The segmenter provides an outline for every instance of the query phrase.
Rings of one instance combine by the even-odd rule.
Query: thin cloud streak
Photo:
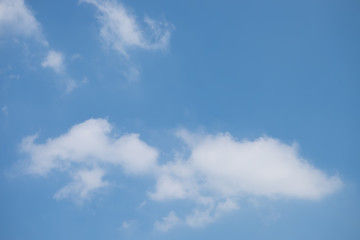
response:
[[[144,18],[144,28],[137,21],[135,16],[122,4],[115,1],[99,0],[82,0],[79,2],[83,2],[91,4],[95,6],[99,12],[98,17],[99,23],[101,24],[100,35],[105,44],[112,48],[122,55],[128,58],[128,50],[135,48],[139,48],[149,50],[163,50],[167,48],[170,40],[171,32],[173,26],[169,23],[165,21],[156,21],[148,17]]]

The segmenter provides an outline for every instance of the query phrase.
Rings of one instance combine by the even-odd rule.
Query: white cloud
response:
[[[264,137],[251,141],[238,141],[228,133],[215,135],[192,134],[186,131],[180,131],[176,134],[186,142],[190,150],[190,155],[187,159],[170,162],[162,166],[158,176],[155,191],[150,194],[151,199],[159,201],[173,199],[192,199],[199,205],[186,219],[186,223],[191,226],[200,226],[212,222],[224,212],[231,211],[237,209],[237,203],[243,196],[255,197],[282,198],[280,197],[316,200],[332,193],[341,187],[342,183],[338,176],[329,176],[317,169],[299,156],[297,146],[285,144],[273,138]]]
[[[81,170],[73,174],[73,182],[67,185],[57,192],[54,196],[57,199],[72,198],[75,202],[80,203],[84,200],[89,198],[93,192],[108,185],[108,182],[102,179],[105,173],[102,169],[98,168],[94,168],[90,170]]]
[[[157,176],[156,191],[151,193],[150,192],[150,197],[154,200],[179,199],[185,199],[197,195],[198,190],[198,186],[195,184],[196,180],[194,177],[194,170],[184,162],[177,160],[176,161],[167,163],[167,164],[162,166],[160,171]]]
[[[2,107],[2,111],[5,116],[8,117],[8,108],[6,105]]]
[[[182,131],[177,134],[188,144],[191,151],[191,155],[187,160],[179,161],[175,164],[172,161],[163,167],[163,172],[158,179],[157,189],[152,196],[156,199],[168,197],[166,187],[162,187],[163,183],[162,179],[165,178],[171,179],[170,183],[181,184],[177,187],[179,194],[182,191],[180,198],[184,195],[193,196],[197,194],[202,190],[206,190],[222,196],[238,196],[242,194],[247,194],[256,196],[277,197],[287,197],[309,199],[318,199],[333,192],[341,186],[341,180],[336,176],[330,177],[310,164],[299,156],[297,146],[295,145],[287,145],[275,139],[267,137],[262,137],[254,141],[239,141],[235,139],[228,133],[215,135],[193,135],[186,131]],[[195,185],[197,189],[193,186],[189,186],[187,180],[192,178],[191,183]]]
[[[215,216],[212,216],[211,213],[211,209],[202,210],[196,209],[194,209],[193,212],[186,217],[186,224],[187,224],[192,227],[201,227],[211,223],[215,221]]]
[[[65,134],[53,139],[48,139],[45,143],[41,144],[35,143],[37,135],[24,138],[21,145],[21,150],[28,155],[25,166],[25,171],[31,174],[45,176],[52,170],[57,170],[75,172],[73,175],[74,181],[65,187],[56,194],[57,199],[74,196],[80,196],[80,200],[88,197],[90,192],[106,185],[102,180],[105,170],[107,166],[121,166],[126,174],[146,174],[154,170],[157,166],[157,158],[158,154],[157,150],[149,146],[139,139],[139,135],[135,134],[127,134],[120,137],[111,136],[112,127],[106,119],[91,119],[74,126]],[[89,171],[88,169],[94,169]]]
[[[207,198],[207,202],[202,202],[203,206],[195,208],[192,212],[192,213],[187,215],[186,218],[186,224],[192,227],[202,227],[215,221],[223,214],[227,212],[230,212],[239,209],[238,203],[235,200],[227,199],[220,201],[215,201],[215,200],[211,198]]]
[[[51,69],[62,76],[62,82],[65,86],[65,93],[69,93],[75,89],[78,85],[76,81],[75,81],[70,77],[68,75],[66,71],[65,62],[64,64],[65,59],[63,54],[62,53],[58,51],[50,50],[47,55],[46,57],[41,64],[42,67]]]
[[[163,217],[161,221],[157,221],[154,223],[155,229],[162,232],[166,232],[170,230],[172,228],[176,226],[180,221],[179,217],[172,211],[168,214],[168,216]]]
[[[68,78],[64,80],[65,86],[66,86],[65,93],[69,93],[73,91],[74,89],[78,87],[78,85],[72,78]]]
[[[120,136],[115,136],[111,125],[106,119],[91,119],[74,126],[65,134],[41,144],[35,143],[36,136],[31,136],[23,139],[20,149],[28,155],[25,169],[28,173],[43,176],[54,170],[69,172],[74,180],[55,194],[56,199],[71,198],[78,202],[91,197],[94,192],[108,185],[107,181],[103,180],[109,167],[120,166],[126,174],[137,176],[145,174],[152,175],[155,179],[156,183],[149,197],[155,201],[184,200],[193,202],[194,206],[191,212],[185,215],[183,222],[192,227],[199,227],[204,226],[215,221],[225,214],[237,210],[242,199],[277,199],[281,198],[314,200],[321,199],[337,190],[343,185],[338,176],[331,176],[316,168],[300,156],[296,144],[285,144],[279,140],[268,137],[262,137],[252,141],[235,139],[228,132],[215,135],[201,134],[195,134],[184,130],[177,132],[177,136],[181,138],[186,144],[187,148],[183,155],[181,151],[176,154],[176,158],[163,164],[158,163],[158,150],[141,141],[138,134],[127,134]],[[177,224],[182,221],[173,211],[167,216],[155,223],[155,228],[160,231],[167,231]]]
[[[64,72],[65,68],[64,61],[64,57],[62,53],[60,52],[51,50],[51,51],[48,52],[48,54],[44,60],[41,64],[41,66],[45,68],[48,67],[55,71],[55,72],[60,73]]]
[[[21,146],[23,151],[29,154],[30,158],[28,169],[29,173],[45,175],[53,169],[69,168],[72,163],[91,165],[98,163],[107,163],[122,166],[127,173],[134,174],[149,172],[155,168],[158,154],[156,150],[140,140],[138,134],[127,134],[120,137],[115,137],[111,136],[112,127],[108,121],[104,119],[91,119],[74,126],[65,134],[54,139],[49,139],[43,144],[38,144],[34,143],[36,136],[31,136],[24,139]]]
[[[164,21],[156,21],[147,17],[144,18],[144,27],[141,27],[137,21],[135,16],[131,14],[129,10],[124,7],[124,5],[115,1],[101,0],[81,0],[81,2],[85,2],[94,5],[99,12],[98,18],[101,25],[100,35],[106,44],[118,51],[122,55],[127,56],[127,50],[136,47],[151,50],[166,49],[170,39],[172,25]]]
[[[42,34],[40,25],[34,16],[31,10],[25,5],[24,0],[0,0],[0,34],[15,35],[19,35],[27,37],[32,37],[36,39],[42,43],[42,44],[47,45],[47,43]]]
[[[29,38],[31,37],[42,43],[47,50],[49,45],[43,35],[41,30],[41,26],[34,16],[31,10],[25,4],[24,0],[0,0],[0,35],[19,36],[23,36]],[[58,74],[64,75],[62,82],[66,88],[66,93],[68,93],[75,89],[78,85],[72,78],[68,77],[65,68],[64,59],[64,55],[60,52],[52,50],[49,50],[47,55],[41,64],[42,67],[46,68],[46,67],[50,68]]]

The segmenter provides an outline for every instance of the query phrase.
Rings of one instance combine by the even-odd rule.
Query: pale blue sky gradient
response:
[[[344,239],[355,240],[360,238],[360,141],[360,2],[356,0],[246,1],[185,0],[181,1],[155,0],[121,1],[137,22],[145,37],[148,30],[143,20],[145,16],[166,24],[171,37],[167,45],[159,49],[136,46],[126,47],[127,57],[107,44],[100,34],[99,12],[94,5],[76,0],[51,1],[41,0],[26,0],[25,3],[39,24],[41,36],[48,43],[47,47],[38,37],[12,33],[2,19],[0,10],[0,59],[0,232],[0,239],[90,239],[332,239]],[[151,176],[127,175],[116,169],[108,168],[106,178],[111,184],[80,204],[70,199],[54,200],[54,194],[72,180],[66,171],[53,171],[46,176],[36,176],[23,173],[18,163],[26,158],[20,145],[24,137],[39,134],[36,143],[43,144],[49,138],[56,138],[68,132],[70,128],[91,118],[105,118],[114,128],[114,134],[139,133],[141,140],[159,150],[159,163],[172,161],[177,152],[187,151],[182,142],[173,134],[180,129],[213,134],[228,132],[236,139],[254,140],[262,136],[268,136],[289,145],[297,143],[301,157],[329,176],[338,176],[343,185],[340,189],[318,200],[306,200],[288,197],[273,198],[245,196],[238,200],[239,209],[224,214],[213,222],[202,227],[190,227],[182,221],[167,232],[156,231],[153,224],[174,210],[181,220],[195,207],[191,199],[155,202],[148,194],[154,190],[156,179]],[[64,57],[65,70],[61,73],[40,66],[50,50],[59,51]],[[71,92],[65,92],[69,78],[78,84]]]

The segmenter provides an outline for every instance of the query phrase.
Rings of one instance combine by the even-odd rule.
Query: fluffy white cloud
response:
[[[74,172],[73,177],[74,181],[65,187],[56,194],[56,198],[60,199],[67,197],[78,196],[80,200],[86,198],[94,190],[107,185],[102,179],[106,166],[121,166],[126,174],[146,174],[154,170],[157,166],[157,158],[158,154],[157,150],[149,146],[139,139],[139,135],[135,134],[127,134],[120,137],[111,136],[112,127],[106,119],[91,119],[79,124],[75,125],[65,134],[53,139],[48,139],[45,143],[41,144],[35,143],[37,135],[24,138],[21,145],[21,150],[29,156],[25,163],[25,169],[28,173],[43,176],[47,175],[50,171],[55,170]]]
[[[47,43],[42,34],[40,24],[38,23],[30,9],[25,5],[24,0],[0,0],[0,34],[20,35],[27,37],[33,37],[42,43],[42,44],[47,45]]]
[[[187,143],[191,151],[189,159],[169,163],[163,166],[163,173],[159,175],[156,191],[152,195],[154,199],[158,199],[175,197],[180,198],[193,196],[204,190],[223,196],[239,196],[243,194],[270,197],[288,197],[310,199],[318,199],[338,189],[341,185],[340,179],[336,176],[330,177],[310,164],[299,156],[296,144],[287,145],[275,139],[267,137],[262,137],[253,141],[239,141],[235,139],[228,133],[216,135],[193,135],[187,131],[182,131],[177,134]],[[164,179],[168,179],[166,183],[172,185],[171,190],[164,183]],[[177,191],[169,195],[167,191]]]
[[[81,0],[81,2],[85,2],[93,5],[98,9],[99,13],[98,19],[101,25],[100,35],[106,44],[118,51],[122,55],[127,56],[127,50],[131,48],[137,47],[150,50],[165,49],[168,45],[170,38],[172,25],[164,21],[156,21],[147,17],[144,18],[144,27],[141,27],[137,21],[135,16],[130,13],[129,10],[124,7],[124,5],[115,1],[101,0]]]
[[[161,221],[157,221],[154,223],[155,229],[162,232],[166,232],[168,231],[179,223],[180,221],[179,217],[172,211],[168,214],[168,216],[163,217]]]
[[[45,68],[47,67],[52,69],[56,72],[58,73],[62,73],[65,69],[64,61],[64,57],[62,53],[60,52],[51,50],[51,51],[48,52],[48,54],[44,60],[41,64],[41,66]]]
[[[192,199],[199,205],[191,214],[186,217],[186,223],[191,226],[200,226],[214,221],[221,213],[236,209],[238,200],[244,196],[257,197],[278,198],[283,197],[316,200],[336,191],[343,184],[338,176],[328,176],[323,172],[317,169],[305,160],[299,156],[297,146],[285,144],[273,138],[264,137],[251,141],[239,141],[228,134],[209,135],[193,134],[186,131],[179,131],[177,135],[185,141],[190,150],[190,155],[186,160],[179,159],[162,166],[158,176],[155,191],[149,194],[151,198],[158,201],[172,199]]]
[[[316,168],[300,156],[296,144],[289,145],[269,137],[262,137],[253,141],[243,140],[237,140],[228,133],[213,135],[191,133],[184,130],[177,132],[177,136],[181,138],[186,144],[187,148],[183,157],[178,157],[163,164],[158,163],[158,151],[139,139],[139,134],[126,134],[122,136],[116,136],[113,132],[111,124],[106,119],[91,119],[74,126],[65,134],[53,139],[49,139],[43,144],[35,144],[36,136],[31,136],[23,139],[20,149],[28,155],[25,170],[31,174],[45,176],[53,170],[67,171],[74,180],[55,194],[56,199],[70,198],[79,203],[92,196],[93,193],[109,184],[104,178],[109,167],[120,166],[126,174],[139,175],[147,174],[153,176],[156,182],[153,191],[148,194],[153,201],[185,200],[194,202],[194,208],[182,220],[173,212],[154,225],[158,231],[167,231],[182,221],[192,227],[200,227],[215,221],[225,213],[237,210],[242,199],[286,198],[315,200],[320,199],[334,192],[340,188],[342,183],[338,176],[330,176]],[[181,150],[175,156],[182,156]]]
[[[23,151],[29,154],[30,160],[28,167],[28,171],[34,174],[45,175],[53,169],[58,169],[69,168],[72,163],[92,165],[102,163],[107,163],[122,166],[126,172],[132,174],[145,173],[154,169],[157,165],[156,163],[158,154],[157,150],[149,146],[139,139],[139,134],[129,134],[118,137],[111,136],[112,127],[106,119],[91,119],[74,126],[65,134],[54,139],[49,139],[43,144],[38,144],[34,143],[36,136],[31,136],[24,139],[21,145]]]

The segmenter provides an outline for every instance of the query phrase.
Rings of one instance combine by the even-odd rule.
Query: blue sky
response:
[[[360,149],[359,145],[360,123],[360,4],[357,0],[329,1],[190,1],[70,0],[56,1],[34,0],[0,0],[0,239],[300,239],[360,239]]]

